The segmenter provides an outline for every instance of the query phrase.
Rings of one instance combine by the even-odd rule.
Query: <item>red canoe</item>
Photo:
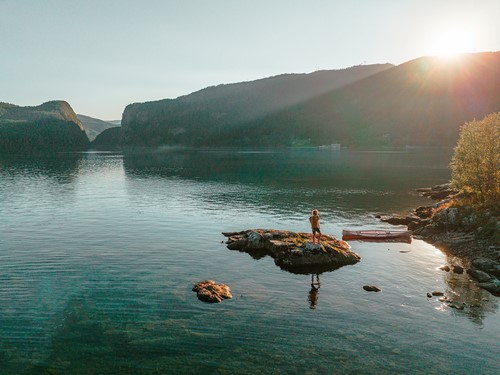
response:
[[[411,242],[411,231],[396,231],[374,230],[343,230],[342,235],[342,240],[381,240],[379,241],[388,240],[394,240],[407,242]]]

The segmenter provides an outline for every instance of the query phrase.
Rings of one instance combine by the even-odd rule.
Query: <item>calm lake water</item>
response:
[[[300,151],[268,152],[206,151],[177,151],[131,156],[112,153],[65,154],[55,157],[22,158],[0,157],[0,372],[8,374],[85,374],[89,373],[234,374],[413,373],[499,374],[500,326],[497,298],[475,286],[468,276],[443,272],[437,267],[457,262],[427,243],[415,239],[411,244],[350,242],[353,250],[362,256],[362,262],[319,275],[320,289],[311,289],[311,275],[293,274],[278,268],[270,257],[255,259],[245,253],[226,249],[221,232],[258,228],[270,228],[309,231],[308,217],[312,208],[319,208],[323,232],[340,237],[343,228],[393,228],[375,218],[377,214],[406,213],[417,206],[432,203],[414,192],[415,188],[446,182],[450,176],[448,166],[452,150],[416,150],[409,152]],[[230,285],[234,298],[215,305],[200,302],[191,290],[194,283],[208,278]],[[463,310],[454,309],[425,294],[437,289],[464,306]],[[371,283],[383,289],[378,293],[367,293],[361,287]]]

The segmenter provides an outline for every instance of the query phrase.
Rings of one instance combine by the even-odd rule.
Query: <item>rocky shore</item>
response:
[[[393,215],[380,217],[381,220],[393,225],[406,225],[413,233],[415,238],[419,238],[433,244],[449,255],[459,258],[461,265],[465,268],[467,273],[477,281],[479,287],[489,291],[496,296],[500,296],[500,226],[498,218],[492,210],[484,209],[480,210],[464,203],[457,193],[451,189],[447,183],[429,188],[417,189],[421,194],[435,200],[433,205],[418,207],[406,216]]]
[[[268,229],[254,229],[238,232],[227,232],[222,234],[228,238],[226,245],[231,250],[237,250],[245,252],[256,258],[260,258],[264,256],[271,256],[279,267],[294,273],[306,274],[311,273],[317,273],[334,270],[343,266],[354,264],[360,261],[360,256],[350,250],[350,246],[346,242],[327,235],[322,235],[320,244],[312,243],[310,233],[306,233]]]

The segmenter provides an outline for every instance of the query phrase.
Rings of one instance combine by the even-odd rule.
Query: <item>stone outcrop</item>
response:
[[[322,235],[320,244],[312,243],[311,234],[306,233],[268,229],[254,229],[237,232],[231,232],[223,233],[228,239],[226,243],[229,249],[246,252],[255,257],[259,258],[267,255],[272,257],[280,268],[296,273],[314,273],[334,270],[343,266],[354,264],[360,261],[360,256],[350,250],[350,246],[346,242],[327,235]]]
[[[212,303],[217,303],[223,301],[224,299],[228,299],[232,298],[231,290],[227,285],[223,284],[219,284],[212,280],[205,280],[194,285],[193,291],[197,292],[197,297],[202,301]]]

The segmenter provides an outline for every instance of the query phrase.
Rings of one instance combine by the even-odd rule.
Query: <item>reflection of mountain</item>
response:
[[[442,174],[442,170],[447,168],[452,149],[441,149],[410,152],[377,153],[365,152],[339,152],[312,150],[293,150],[278,152],[199,151],[171,151],[159,153],[124,155],[125,172],[146,176],[176,176],[192,179],[203,179],[216,181],[237,182],[256,184],[275,184],[279,183],[283,186],[295,186],[306,187],[310,184],[316,186],[362,189],[378,189],[387,187],[397,189],[415,188],[415,181],[422,177],[416,174],[417,169],[425,170],[428,176]]]
[[[340,85],[323,86],[322,90],[314,91],[310,81],[297,84],[297,77],[286,75],[258,81],[213,87],[176,99],[130,105],[125,109],[122,122],[124,143],[129,146],[185,145],[190,146],[251,146],[316,145],[338,143],[355,146],[403,146],[408,144],[446,146],[453,146],[457,141],[459,127],[465,122],[500,110],[500,52],[467,54],[454,61],[428,57],[419,58],[397,66],[378,66],[356,67],[336,73],[343,78]],[[350,81],[345,79],[344,75],[349,75]]]
[[[87,149],[89,142],[84,127],[69,104],[63,101],[51,101],[36,107],[20,107],[15,105],[0,103],[0,152],[11,153],[72,151]]]
[[[83,155],[76,153],[67,153],[69,154],[55,155],[51,156],[47,155],[38,157],[19,155],[15,154],[11,155],[0,154],[0,177],[2,174],[2,170],[6,170],[9,176],[16,175],[20,175],[28,177],[33,176],[44,176],[60,183],[65,183],[72,182],[78,174]]]
[[[234,205],[258,206],[260,210],[269,210],[282,212],[289,215],[302,211],[309,212],[312,206],[317,206],[337,212],[350,212],[357,207],[361,209],[379,207],[381,213],[393,212],[393,207],[400,209],[406,207],[413,208],[407,193],[418,187],[446,181],[449,177],[448,165],[451,150],[430,150],[411,152],[389,153],[337,152],[311,150],[267,153],[249,153],[229,151],[196,152],[176,151],[138,155],[125,155],[123,160],[125,173],[133,177],[162,179],[175,178],[213,182],[204,186],[213,186],[213,190],[204,189],[199,198],[206,201],[208,205],[217,203]]]

